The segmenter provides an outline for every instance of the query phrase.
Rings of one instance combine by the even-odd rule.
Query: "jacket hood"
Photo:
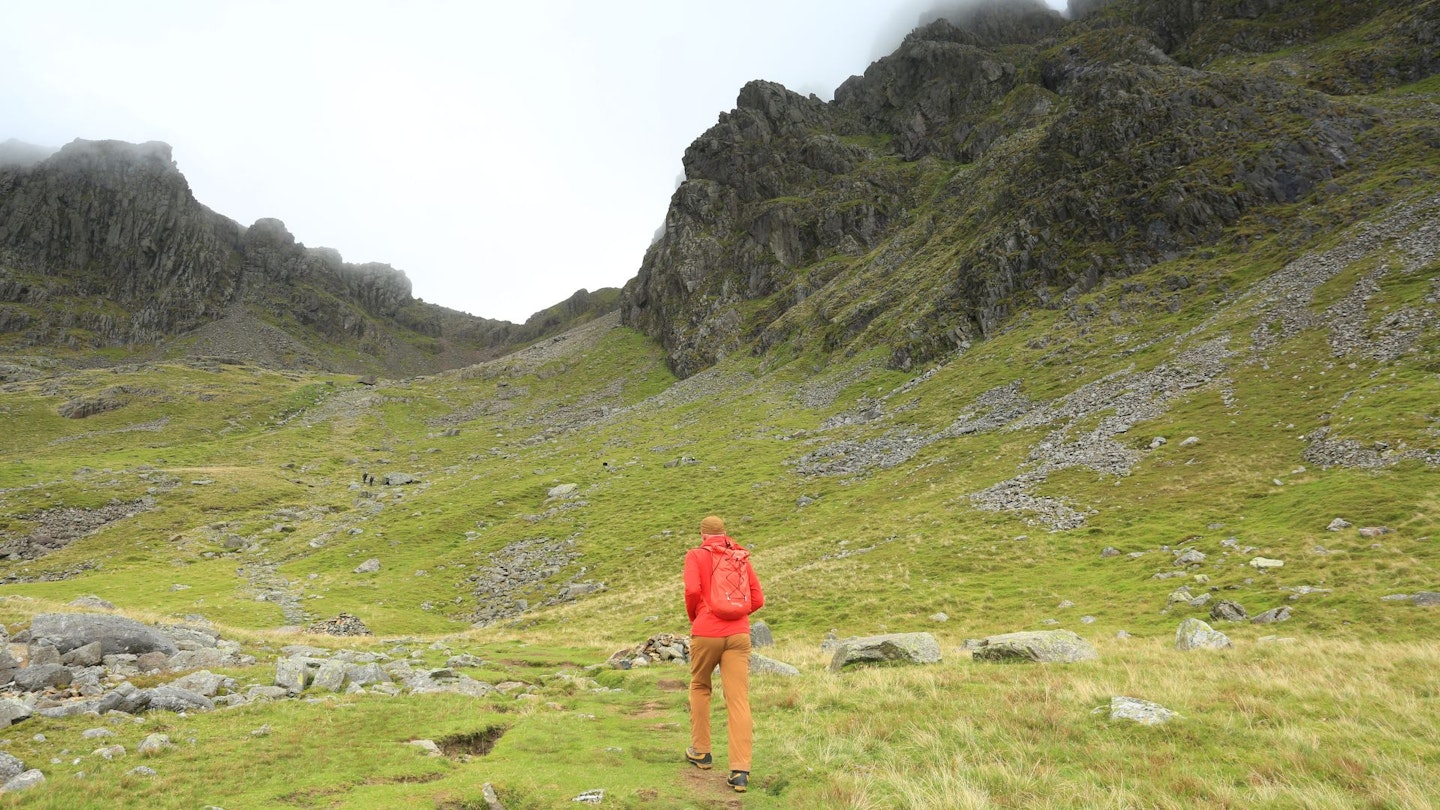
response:
[[[702,538],[701,548],[720,548],[731,547],[740,548],[739,544],[727,535],[721,534],[719,535],[703,535]]]

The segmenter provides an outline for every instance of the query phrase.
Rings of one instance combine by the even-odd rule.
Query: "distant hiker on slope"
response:
[[[712,767],[710,712],[713,670],[718,664],[727,711],[729,784],[736,792],[746,792],[751,764],[753,730],[748,693],[749,656],[751,651],[749,615],[764,605],[762,589],[749,560],[749,553],[726,535],[723,520],[711,514],[701,522],[702,544],[686,553],[684,569],[685,605],[692,627],[690,648],[691,674],[689,697],[693,745],[685,751],[687,760],[703,770]]]

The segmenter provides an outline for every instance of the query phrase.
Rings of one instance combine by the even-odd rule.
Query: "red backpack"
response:
[[[706,546],[711,553],[711,576],[709,588],[705,600],[713,615],[722,620],[730,621],[747,617],[752,611],[750,579],[749,575],[748,550],[727,543],[723,546]]]

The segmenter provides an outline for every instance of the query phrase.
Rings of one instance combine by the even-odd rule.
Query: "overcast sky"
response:
[[[386,261],[409,275],[415,297],[478,315],[517,322],[581,289],[620,286],[634,276],[674,191],[685,147],[733,105],[740,86],[764,78],[829,99],[836,86],[894,47],[934,0],[660,0],[516,2],[251,2],[70,0],[61,3],[0,1],[0,137],[57,147],[76,138],[167,141],[200,203],[246,225],[261,217],[279,217],[305,245],[336,247],[348,262]]]

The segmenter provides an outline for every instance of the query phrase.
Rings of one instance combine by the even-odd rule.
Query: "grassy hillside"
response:
[[[1100,285],[1067,308],[1028,311],[999,334],[928,369],[896,372],[879,353],[840,360],[803,347],[786,354],[734,357],[678,383],[657,346],[607,317],[512,356],[436,376],[358,386],[355,378],[193,362],[11,376],[0,394],[0,539],[11,549],[72,529],[76,539],[38,558],[0,561],[0,619],[16,632],[34,615],[90,593],[150,621],[209,623],[259,659],[227,673],[243,684],[271,682],[279,647],[297,642],[388,652],[440,665],[456,650],[485,659],[472,677],[531,685],[528,696],[355,696],[258,704],[184,717],[34,719],[0,734],[0,746],[48,774],[43,788],[0,798],[0,807],[479,807],[488,781],[508,808],[559,807],[591,788],[619,807],[1426,807],[1437,802],[1435,610],[1381,597],[1440,590],[1440,329],[1440,197],[1419,183],[1355,227],[1266,235],[1248,221],[1221,247]],[[754,551],[780,659],[802,668],[799,678],[755,677],[758,740],[752,791],[743,800],[723,791],[723,772],[690,771],[679,756],[688,739],[683,668],[585,669],[659,632],[686,633],[678,570],[701,517],[713,511]],[[828,674],[819,642],[831,628],[843,636],[926,630],[941,640],[940,665]],[[1101,650],[1098,663],[1001,667],[969,660],[965,639],[1047,626],[1075,630]],[[1289,605],[1294,617],[1282,625],[1218,624],[1235,646],[1217,654],[1173,651],[1178,622],[1210,610],[1168,600],[1179,586],[1260,611]],[[1183,719],[1148,729],[1091,713],[1117,694],[1156,700]],[[297,627],[343,612],[357,614],[378,636],[351,641],[303,634]],[[107,762],[80,732],[111,727],[130,757]],[[177,747],[142,759],[133,745],[159,730]],[[451,756],[427,757],[407,740],[454,738]],[[362,474],[411,474],[416,484],[363,486]],[[86,400],[111,408],[79,420],[59,415]],[[499,735],[490,752],[463,754],[466,739]],[[1197,566],[1175,564],[1189,548],[1206,555]],[[1267,572],[1248,564],[1260,555],[1285,564]],[[500,564],[526,575],[497,580]]]

